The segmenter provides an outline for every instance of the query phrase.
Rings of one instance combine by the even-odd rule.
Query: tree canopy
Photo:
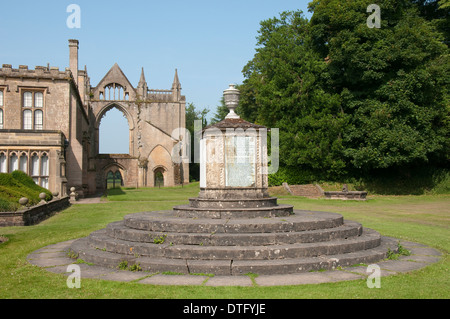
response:
[[[246,119],[263,125],[280,128],[280,164],[286,167],[311,171],[310,178],[331,179],[383,169],[427,163],[446,164],[449,159],[449,104],[448,91],[449,73],[448,38],[442,23],[448,17],[449,9],[444,2],[439,6],[431,6],[435,1],[377,1],[381,11],[381,28],[368,28],[367,21],[369,14],[367,8],[371,1],[313,0],[308,7],[313,14],[309,22],[300,11],[283,13],[276,17],[261,22],[255,56],[243,69],[245,80],[239,88],[241,92],[240,115]]]

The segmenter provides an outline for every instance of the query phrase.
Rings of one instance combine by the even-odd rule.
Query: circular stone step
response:
[[[197,198],[189,198],[189,206],[196,208],[207,208],[211,209],[220,208],[218,209],[227,208],[251,208],[272,207],[277,205],[277,197],[267,197],[269,198],[241,199],[219,199]]]
[[[262,275],[284,274],[314,271],[325,269],[331,269],[363,263],[367,264],[381,260],[386,257],[388,249],[396,253],[398,249],[397,242],[390,238],[380,237],[380,244],[376,247],[360,251],[325,256],[294,258],[266,260],[195,260],[175,259],[156,256],[149,257],[141,256],[134,254],[127,254],[113,253],[92,247],[88,237],[74,241],[70,248],[72,254],[76,253],[78,258],[90,263],[101,266],[112,268],[117,268],[125,262],[128,266],[137,265],[144,271],[157,272],[174,272],[186,274],[205,273],[209,273],[217,275],[242,275],[248,273],[254,273]]]
[[[177,216],[187,218],[206,218],[219,219],[260,218],[283,217],[287,217],[293,214],[293,206],[291,205],[280,204],[275,206],[251,207],[246,208],[244,207],[225,207],[221,208],[199,207],[193,207],[189,205],[182,205],[173,207],[173,209],[177,215]]]
[[[89,237],[90,241],[92,247],[100,250],[105,250],[113,253],[128,254],[132,255],[162,257],[176,259],[187,259],[220,260],[226,259],[239,260],[268,259],[299,258],[300,257],[313,257],[321,255],[328,255],[345,253],[374,248],[380,244],[380,236],[377,232],[366,229],[361,236],[352,237],[348,239],[337,239],[332,241],[308,243],[300,243],[280,245],[269,245],[265,246],[261,245],[247,246],[215,246],[193,245],[175,245],[165,242],[163,244],[145,243],[138,243],[112,238],[108,236],[106,230],[103,230],[92,233]]]
[[[333,228],[296,232],[264,233],[217,233],[213,234],[207,233],[195,233],[155,232],[129,228],[125,226],[123,221],[108,224],[106,232],[109,237],[133,242],[156,243],[162,241],[176,245],[193,245],[216,246],[241,246],[264,245],[307,243],[327,241],[335,239],[352,237],[361,235],[362,231],[362,225],[356,222],[346,221],[343,225]]]
[[[124,217],[124,225],[129,228],[159,232],[194,233],[207,233],[211,234],[222,233],[258,233],[297,232],[302,231],[337,227],[343,225],[343,219],[342,215],[335,213],[322,212],[302,211],[296,210],[294,215],[287,217],[259,218],[243,219],[217,219],[195,218],[186,218],[180,217],[173,211],[147,212],[128,215]]]
[[[386,256],[388,249],[395,252],[397,248],[394,243],[388,243],[378,232],[364,228],[358,223],[344,220],[342,215],[336,213],[299,210],[294,210],[287,216],[276,216],[266,214],[283,204],[271,207],[214,209],[199,207],[184,206],[176,210],[136,213],[125,216],[122,221],[111,223],[104,229],[92,233],[87,237],[74,242],[70,249],[83,260],[98,265],[116,268],[120,265],[138,265],[142,270],[164,272],[170,271],[182,273],[212,273],[216,275],[239,275],[251,272],[261,274],[284,274],[337,267],[380,260]],[[197,212],[196,217],[179,216],[184,213]],[[200,212],[205,213],[203,218],[198,217]]]

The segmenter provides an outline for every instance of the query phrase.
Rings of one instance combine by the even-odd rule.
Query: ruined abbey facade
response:
[[[71,187],[75,187],[78,194],[84,196],[105,190],[107,176],[119,177],[124,187],[150,187],[155,186],[156,179],[166,187],[189,182],[189,164],[178,156],[185,140],[185,97],[181,95],[181,86],[176,69],[172,89],[164,90],[148,89],[143,69],[137,87],[133,86],[116,63],[95,87],[91,86],[86,67],[80,71],[78,64],[78,56],[79,44],[77,40],[69,40],[69,67],[62,70],[56,67],[35,66],[34,70],[20,64],[17,70],[8,64],[3,64],[0,70],[0,173],[22,170],[32,177],[35,182],[53,192],[66,195]],[[122,112],[128,121],[129,131],[129,154],[99,154],[99,129],[102,117],[112,108],[116,108]]]

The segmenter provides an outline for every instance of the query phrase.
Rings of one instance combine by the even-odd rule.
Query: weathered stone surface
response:
[[[73,243],[70,248],[79,254],[83,260],[99,265],[115,268],[123,261],[127,261],[129,265],[138,264],[144,270],[154,272],[171,271],[181,273],[212,273],[218,275],[239,275],[251,272],[261,274],[272,274],[295,273],[323,269],[335,269],[336,267],[375,261],[384,258],[388,249],[397,250],[395,241],[382,238],[376,231],[365,229],[358,223],[348,221],[344,222],[342,216],[336,213],[299,211],[288,217],[233,219],[182,218],[172,211],[148,212],[126,215],[122,221],[112,223],[105,228]]]
[[[158,232],[202,233],[262,233],[302,231],[337,227],[343,225],[343,217],[335,213],[300,211],[296,211],[294,215],[287,217],[260,218],[224,219],[190,218],[178,217],[176,213],[172,211],[167,211],[162,214],[162,212],[149,212],[133,214],[124,217],[124,222],[125,226],[136,229]]]
[[[218,209],[227,208],[251,208],[272,207],[277,205],[277,197],[267,197],[269,198],[249,199],[226,199],[216,200],[196,198],[189,198],[190,203],[189,206],[193,208],[206,208],[213,209],[220,208]]]
[[[410,259],[382,261],[388,248],[395,251],[399,240],[387,237],[383,237],[380,246],[369,250],[334,256],[310,258],[309,260],[316,260],[315,264],[310,262],[309,266],[310,270],[320,270],[316,265],[331,266],[328,271],[312,272],[305,270],[308,266],[296,273],[276,274],[270,272],[277,267],[274,263],[266,265],[263,269],[267,274],[259,273],[257,277],[252,280],[243,273],[236,273],[236,270],[244,271],[257,264],[249,265],[244,265],[232,260],[228,261],[216,260],[207,261],[199,260],[186,260],[172,261],[163,259],[153,260],[153,264],[147,270],[134,272],[117,270],[115,259],[111,259],[110,266],[105,266],[78,264],[81,269],[83,278],[93,278],[106,280],[127,281],[143,279],[138,283],[158,285],[195,285],[218,286],[251,286],[255,284],[259,286],[273,286],[313,284],[346,280],[364,279],[368,277],[367,266],[341,266],[344,262],[349,265],[354,265],[354,262],[370,264],[374,261],[379,265],[383,265],[380,276],[388,276],[411,271],[422,268],[438,260],[441,253],[437,250],[418,243],[400,242],[404,246],[411,250],[411,256],[403,256],[407,258],[414,256],[432,258],[418,262]],[[43,267],[50,272],[66,275],[70,274],[67,270],[68,265],[73,264],[73,259],[61,257],[61,253],[71,248],[73,243],[84,240],[72,240],[39,249],[28,256],[28,260],[32,264]],[[304,259],[298,265],[302,267],[308,265],[308,260]],[[180,275],[174,275],[175,273],[196,274],[196,276]],[[246,268],[232,269],[233,264]],[[202,275],[217,274],[213,277],[207,277]],[[284,266],[289,269],[289,264]],[[171,268],[173,273],[168,272]],[[141,265],[138,258],[137,263]],[[420,253],[427,253],[421,256]]]
[[[195,218],[193,217],[202,218],[218,218],[222,219],[233,218],[259,218],[282,217],[287,217],[293,214],[293,206],[281,204],[282,205],[258,207],[233,207],[215,208],[197,207],[193,207],[186,205],[176,206],[173,208],[178,217]]]
[[[52,201],[46,202],[42,202],[32,207],[22,209],[15,212],[0,212],[0,227],[11,226],[28,226],[37,224],[42,221],[48,218],[70,206],[69,197],[65,196],[67,197],[53,199]]]

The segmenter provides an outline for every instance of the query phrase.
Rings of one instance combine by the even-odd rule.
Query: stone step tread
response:
[[[213,211],[217,212],[226,211],[239,211],[237,212],[244,211],[250,211],[248,212],[257,211],[261,211],[282,210],[288,208],[292,208],[293,206],[294,205],[282,204],[277,204],[276,206],[272,206],[252,207],[245,208],[239,207],[226,207],[222,208],[218,207],[195,207],[187,205],[182,205],[174,206],[173,209],[175,210],[198,211]]]
[[[226,232],[273,232],[296,231],[337,227],[343,224],[343,219],[342,215],[336,213],[305,211],[296,210],[294,215],[286,217],[227,219],[195,218],[190,218],[180,217],[173,211],[146,212],[131,214],[124,217],[125,226],[132,228],[152,231],[185,232],[219,233]]]
[[[189,244],[193,245],[197,244],[225,246],[242,246],[254,243],[261,243],[261,245],[270,245],[278,243],[285,244],[289,244],[297,242],[307,242],[324,241],[337,238],[360,235],[362,231],[362,224],[351,221],[345,221],[343,225],[333,228],[324,229],[306,230],[298,232],[262,233],[192,233],[158,232],[142,230],[130,228],[125,226],[123,220],[109,224],[106,229],[108,236],[115,238],[125,240],[132,242],[141,242],[154,243],[154,240],[160,240],[162,236],[166,236],[165,241],[177,244]]]
[[[241,260],[233,261],[233,274],[236,275],[250,273],[255,273],[263,275],[267,275],[275,273],[294,273],[324,269],[333,269],[360,264],[367,264],[374,263],[386,258],[388,249],[394,252],[398,251],[397,242],[389,238],[382,237],[380,245],[371,249],[361,251],[325,256],[310,257],[306,258],[266,260]]]
[[[397,249],[397,242],[391,238],[381,237],[381,242],[379,246],[371,249],[355,252],[325,256],[295,258],[287,259],[261,260],[192,260],[146,257],[138,257],[130,255],[113,253],[107,252],[92,248],[88,242],[88,238],[79,239],[72,244],[71,249],[79,254],[79,258],[87,262],[91,262],[99,266],[103,266],[113,268],[117,268],[121,262],[127,261],[128,265],[139,264],[143,271],[160,272],[165,272],[170,271],[182,273],[212,273],[216,275],[242,275],[250,272],[258,274],[282,274],[304,272],[322,269],[334,269],[340,266],[349,266],[361,263],[372,263],[384,259],[389,248],[394,253]]]
[[[261,259],[292,258],[302,256],[310,256],[335,254],[341,252],[348,252],[373,248],[379,245],[380,235],[376,231],[365,229],[361,236],[354,237],[347,239],[336,239],[332,241],[308,243],[300,243],[279,245],[257,246],[218,246],[184,245],[172,245],[168,243],[159,244],[149,243],[139,243],[118,239],[114,239],[108,236],[105,229],[91,233],[89,239],[92,247],[101,250],[105,249],[110,252],[137,255],[172,258],[177,259],[200,259],[204,260],[215,259],[233,259],[237,258],[252,259]]]
[[[275,200],[279,199],[276,197],[272,197],[254,198],[232,198],[218,199],[202,198],[196,197],[192,197],[194,198],[189,198],[190,201],[196,201],[213,202],[211,201],[218,202],[216,201],[225,202],[238,202],[243,201],[241,202],[250,201],[262,201]]]

